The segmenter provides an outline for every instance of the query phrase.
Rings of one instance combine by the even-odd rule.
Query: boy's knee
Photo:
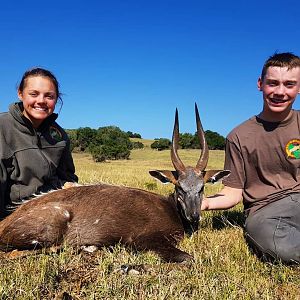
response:
[[[270,262],[275,260],[276,259],[276,255],[274,251],[273,250],[273,244],[271,240],[267,239],[261,240],[251,234],[251,236],[249,233],[245,232],[245,241],[247,242],[248,246],[253,254],[254,254],[260,259],[263,261],[268,261]]]
[[[258,256],[266,257],[281,261],[285,263],[300,263],[300,230],[299,205],[295,206],[294,200],[288,198],[284,201],[279,201],[272,203],[259,211],[250,216],[246,219],[245,226],[246,241],[247,241],[250,248],[256,250],[252,252],[261,254]],[[287,200],[290,205],[287,208]]]
[[[257,219],[253,219],[247,220],[245,228],[245,237],[246,241],[252,250],[255,250],[255,252],[259,252],[268,253],[273,256],[274,256],[275,247],[273,237],[276,226],[271,223],[261,219]]]
[[[251,250],[257,257],[263,261],[273,262],[278,261],[287,264],[300,264],[300,251],[293,246],[288,243],[276,243],[271,235],[264,240],[257,240],[256,237],[251,235],[246,232],[245,235],[245,239],[248,245]]]
[[[287,264],[300,264],[300,253],[298,248],[298,250],[288,244],[286,244],[276,248],[276,253],[277,259]]]

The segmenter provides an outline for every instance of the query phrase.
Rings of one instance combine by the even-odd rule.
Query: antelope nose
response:
[[[200,218],[200,216],[198,212],[194,212],[191,216],[190,220],[192,223],[196,223],[199,222]]]
[[[192,216],[191,221],[191,225],[193,232],[196,232],[199,228],[199,224],[200,218],[199,213],[194,213]]]

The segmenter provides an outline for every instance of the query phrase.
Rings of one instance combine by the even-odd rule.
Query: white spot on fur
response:
[[[96,221],[92,224],[96,224],[95,225],[99,223],[100,219],[96,219]]]
[[[91,246],[81,246],[81,249],[86,252],[91,253],[92,253],[98,250],[98,247],[94,245],[89,245]]]
[[[70,214],[66,209],[64,212],[64,216],[69,219],[70,218]]]
[[[34,244],[38,244],[40,243],[36,240],[34,240],[30,243]]]
[[[60,210],[61,208],[61,207],[56,205],[56,206],[53,207]]]

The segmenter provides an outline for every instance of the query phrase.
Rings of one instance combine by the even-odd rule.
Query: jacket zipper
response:
[[[41,132],[39,132],[35,130],[35,132],[37,139],[37,145],[40,151],[40,153],[48,165],[48,169],[49,179],[52,175],[52,174],[49,161],[48,160],[42,151],[41,136]]]

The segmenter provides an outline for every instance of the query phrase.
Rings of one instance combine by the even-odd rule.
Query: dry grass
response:
[[[250,253],[243,239],[242,222],[242,209],[240,206],[227,212],[204,212],[201,224],[201,230],[191,238],[185,238],[179,247],[194,255],[196,262],[188,266],[175,266],[163,263],[154,253],[136,253],[118,246],[113,249],[104,249],[92,255],[77,253],[67,247],[62,252],[49,254],[35,254],[12,260],[4,258],[0,259],[0,299],[69,299],[68,294],[74,299],[300,299],[300,284],[299,267],[292,268],[281,265],[271,265],[262,263]],[[172,169],[168,150],[160,152],[148,149],[132,151],[131,159],[127,161],[117,161],[95,164],[89,155],[73,154],[78,174],[82,183],[93,183],[101,181],[147,189],[162,194],[166,194],[172,191],[172,187],[159,184],[148,175],[148,169]],[[148,264],[154,267],[152,271],[136,276],[126,276],[111,272],[112,268],[124,264],[143,264]],[[222,168],[224,156],[223,151],[211,151],[208,168]],[[187,164],[194,165],[198,158],[199,152],[195,150],[180,151],[181,159]],[[220,185],[206,187],[206,194],[212,194],[221,189]]]

